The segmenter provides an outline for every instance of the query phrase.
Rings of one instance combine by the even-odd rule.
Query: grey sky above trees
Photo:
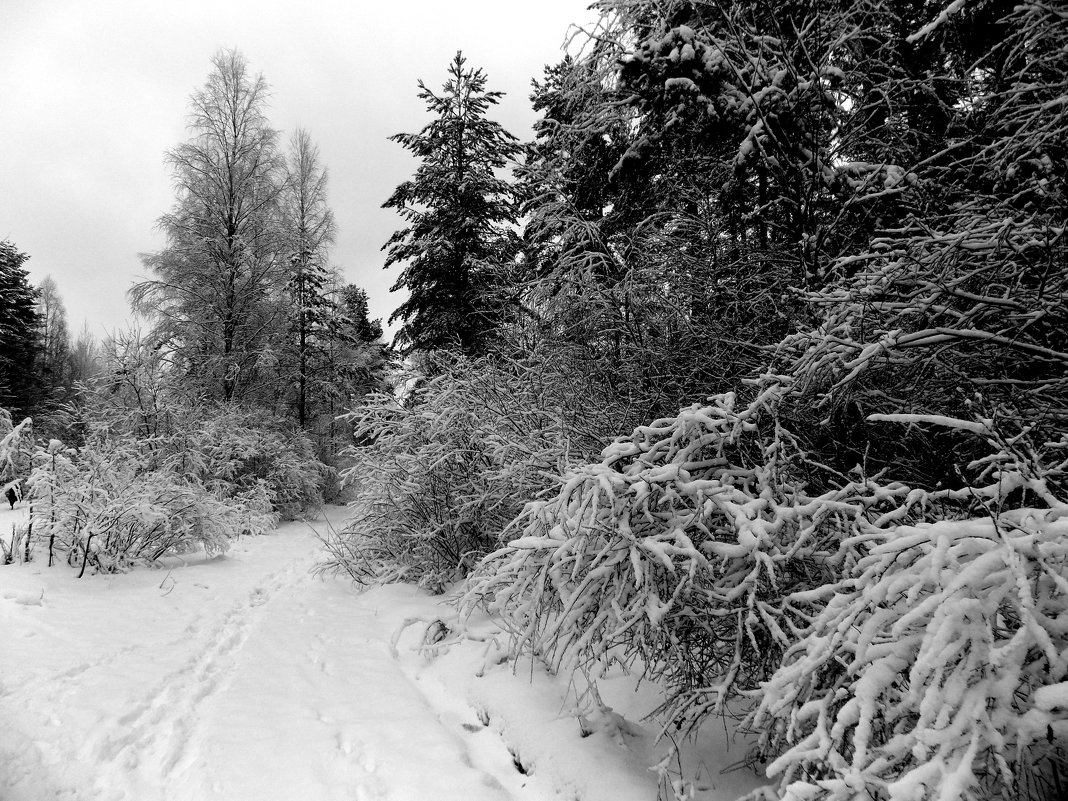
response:
[[[8,238],[31,257],[26,266],[34,283],[53,275],[75,331],[86,320],[96,333],[123,326],[130,317],[125,290],[145,273],[137,254],[159,250],[164,240],[155,223],[173,204],[174,191],[164,153],[187,138],[188,98],[205,83],[212,55],[221,48],[237,47],[271,87],[269,119],[286,140],[297,127],[307,128],[330,172],[329,199],[339,230],[332,258],[347,280],[368,288],[372,316],[385,320],[404,298],[388,292],[396,275],[381,269],[386,255],[379,250],[400,223],[393,211],[379,208],[397,185],[412,174],[415,159],[387,137],[400,131],[419,130],[429,119],[416,95],[418,78],[436,90],[444,79],[446,67],[458,49],[489,76],[488,88],[506,92],[493,117],[520,138],[528,138],[534,117],[528,98],[531,78],[541,77],[543,65],[557,62],[570,25],[591,19],[584,0],[547,0],[534,4],[501,3],[497,0],[417,1],[402,5],[363,1],[316,4],[313,10],[277,0],[238,0],[151,4],[129,0],[104,0],[89,4],[76,0],[4,0],[0,12],[0,186],[0,239]]]

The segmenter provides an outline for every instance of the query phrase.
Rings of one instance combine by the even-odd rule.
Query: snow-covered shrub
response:
[[[770,753],[784,752],[767,768],[785,799],[852,799],[860,796],[892,800],[1054,797],[1054,782],[1068,778],[1068,526],[1067,506],[1057,511],[1016,511],[993,518],[904,526],[887,530],[814,622],[811,631],[787,651],[782,666],[763,688],[763,698],[749,725],[762,733],[762,746]]]
[[[193,409],[181,415],[173,432],[163,444],[166,465],[181,474],[192,476],[209,487],[221,498],[239,498],[262,484],[273,508],[283,519],[294,519],[305,510],[322,505],[322,490],[330,469],[316,458],[313,445],[307,436],[261,410],[233,405],[204,409]]]
[[[49,559],[64,558],[108,572],[124,569],[135,562],[153,562],[161,557],[203,548],[208,554],[226,550],[231,539],[243,533],[262,534],[276,522],[265,486],[257,484],[240,493],[222,498],[203,483],[166,469],[149,469],[148,458],[134,439],[91,440],[75,453],[54,440],[34,457],[36,466],[31,478],[33,532],[38,541],[48,540]]]
[[[108,374],[87,387],[80,409],[78,424],[89,439],[128,438],[135,440],[146,457],[145,470],[165,469],[207,485],[218,498],[239,497],[263,482],[275,511],[284,519],[292,519],[306,509],[322,505],[322,490],[331,470],[318,459],[309,437],[286,421],[262,409],[244,405],[192,403],[177,397],[167,386],[165,379],[146,367],[139,350],[116,362],[117,375]]]
[[[549,475],[563,470],[570,460],[588,453],[595,438],[586,430],[569,425],[585,386],[579,379],[566,383],[543,371],[503,360],[470,363],[462,360],[451,364],[437,377],[407,376],[405,396],[374,394],[353,417],[355,447],[346,455],[352,464],[342,475],[353,487],[352,514],[343,530],[325,541],[329,557],[322,569],[346,573],[360,583],[405,579],[436,589],[463,576],[481,557],[498,546],[502,531],[527,501],[550,485]],[[594,395],[588,395],[591,430],[597,427]]]
[[[851,480],[812,462],[782,421],[796,401],[785,380],[763,380],[747,404],[728,393],[637,430],[606,448],[600,461],[565,473],[558,494],[529,504],[507,534],[518,535],[482,562],[469,579],[462,607],[484,607],[502,618],[513,634],[513,652],[529,648],[555,670],[580,671],[595,684],[603,669],[621,663],[665,687],[664,724],[673,732],[690,733],[739,695],[759,708],[749,725],[765,734],[764,753],[789,750],[775,765],[785,786],[800,777],[826,779],[842,792],[887,785],[905,763],[882,761],[882,744],[914,756],[916,766],[933,760],[914,721],[945,728],[950,718],[924,718],[937,698],[995,679],[1005,692],[1039,692],[1035,702],[1051,709],[1060,691],[1035,688],[1068,680],[1068,618],[1060,613],[1068,583],[1065,563],[1068,505],[1060,502],[1068,473],[1068,438],[1031,441],[1029,428],[1012,428],[1009,420],[883,415],[872,424],[940,426],[980,437],[990,454],[962,468],[972,485],[931,491],[856,473]],[[961,740],[946,735],[946,753],[965,754],[1016,771],[1021,759],[1047,759],[999,722],[991,729],[961,716]],[[1018,673],[1016,679],[981,673],[994,647],[1006,649],[999,664]],[[858,729],[836,711],[875,716]],[[857,730],[869,750],[851,763]],[[880,729],[872,734],[890,716],[908,730]],[[1016,712],[1025,715],[1031,704],[1017,698]],[[1020,780],[1040,782],[1044,767]],[[977,675],[956,673],[958,661]],[[986,520],[968,520],[990,509]],[[976,767],[976,776],[998,778]],[[920,653],[924,667],[911,668]]]
[[[583,669],[593,677],[610,659],[634,664],[636,670],[663,681],[670,688],[665,710],[675,726],[688,730],[713,711],[722,711],[735,692],[753,688],[777,666],[779,655],[794,642],[827,593],[824,589],[849,564],[850,552],[840,545],[868,515],[906,501],[906,489],[895,485],[874,494],[860,480],[810,496],[804,485],[822,483],[777,415],[786,385],[765,380],[747,403],[729,392],[638,429],[604,449],[601,461],[565,473],[555,496],[528,504],[509,532],[516,537],[486,559],[471,577],[463,603],[468,609],[480,604],[504,618],[513,632],[515,649],[527,647],[539,653],[556,669]]]
[[[976,435],[987,443],[990,454],[965,467],[975,486],[924,494],[942,517],[960,514],[984,515],[897,526],[893,515],[874,522],[849,546],[862,555],[802,636],[785,653],[780,667],[763,688],[747,726],[761,734],[761,748],[776,759],[767,768],[785,799],[851,799],[860,796],[884,799],[1059,798],[1068,772],[1068,505],[1063,501],[1068,475],[1068,435],[1051,441],[1031,441],[1032,426],[987,418],[969,421],[934,416],[886,415],[880,421],[944,426]]]
[[[27,561],[31,558],[30,539],[30,527],[26,524],[12,523],[9,539],[6,531],[0,531],[0,565],[8,565],[20,560]]]
[[[76,477],[78,472],[73,460],[76,454],[75,449],[66,448],[60,440],[51,439],[44,448],[38,447],[33,456],[33,469],[27,485],[30,495],[39,499],[40,522],[36,538],[43,543],[47,538],[48,565],[52,567],[56,558],[57,532],[61,535],[59,539],[60,546],[69,556],[73,550],[73,543],[69,541],[66,531],[58,524],[62,517],[59,506],[64,495],[66,485]]]
[[[30,458],[33,451],[33,426],[31,418],[26,418],[17,425],[13,425],[11,415],[7,410],[0,408],[0,502],[5,502],[5,497],[8,490],[13,490],[19,498],[23,492],[23,484],[30,472]]]
[[[226,549],[230,540],[242,534],[265,534],[281,516],[292,518],[306,508],[321,503],[320,488],[328,469],[316,459],[308,438],[259,411],[234,407],[190,407],[153,401],[149,415],[144,405],[130,405],[120,399],[103,382],[88,394],[78,413],[86,441],[79,449],[67,448],[55,439],[36,452],[31,478],[33,538],[47,547],[50,565],[58,558],[81,561],[103,571],[120,570],[135,562],[151,562],[165,555],[203,549],[212,554]]]

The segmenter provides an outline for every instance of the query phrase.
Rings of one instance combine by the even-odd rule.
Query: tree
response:
[[[900,35],[903,51],[935,51],[929,59],[946,67],[879,90],[884,117],[891,117],[898,99],[944,96],[942,131],[934,131],[924,102],[915,102],[919,113],[897,118],[894,128],[919,130],[902,141],[919,143],[902,153],[902,172],[913,185],[918,207],[837,259],[831,270],[838,280],[808,298],[821,315],[818,327],[785,341],[782,350],[794,360],[785,367],[799,376],[826,411],[852,407],[872,412],[1024,420],[1039,441],[1060,442],[1068,420],[1068,335],[1068,252],[1065,247],[1066,179],[1064,155],[1068,150],[1068,119],[1063,108],[1066,40],[1063,12],[1041,3],[967,5],[956,14],[943,14]],[[929,425],[914,425],[906,437],[885,437],[877,426],[860,426],[844,470],[864,459],[868,469],[908,466],[907,480],[928,486],[957,485],[973,470],[970,438]]]
[[[270,127],[265,112],[268,88],[262,75],[251,76],[245,58],[236,51],[223,51],[212,58],[213,70],[204,87],[192,96],[189,126],[193,138],[166,154],[174,174],[177,193],[176,207],[158,221],[168,243],[162,251],[142,257],[145,264],[157,277],[135,285],[130,292],[135,308],[156,317],[154,336],[197,391],[224,401],[250,397],[262,388],[266,364],[270,364],[283,309],[278,297],[290,265],[284,257],[285,241],[279,217],[279,200],[284,184],[284,161],[277,151],[277,132]]]
[[[348,335],[353,342],[365,344],[373,343],[381,339],[383,335],[383,330],[379,319],[371,320],[369,316],[369,300],[366,290],[353,284],[348,284],[341,288],[339,294],[339,301],[348,331]]]
[[[72,341],[69,354],[69,369],[72,382],[85,381],[94,377],[101,372],[100,351],[97,341],[89,329],[88,325],[83,325],[81,332]]]
[[[339,400],[347,408],[370,393],[382,390],[384,386],[384,376],[390,355],[388,346],[382,343],[383,331],[380,319],[370,319],[367,293],[364,289],[353,284],[346,284],[338,289],[336,296],[336,312],[333,322],[337,352],[336,371],[343,380],[344,394]]]
[[[20,251],[9,241],[0,241],[0,405],[9,409],[15,419],[19,419],[29,413],[36,399],[35,363],[38,353],[37,335],[38,315],[36,308],[37,292],[29,282],[27,273],[23,265],[29,257]]]
[[[72,383],[70,355],[70,338],[68,330],[66,310],[54,279],[49,275],[44,278],[38,288],[38,299],[37,306],[39,321],[40,352],[38,362],[38,368],[48,399],[54,402],[63,400]]]
[[[286,347],[295,361],[296,389],[295,404],[299,426],[305,427],[309,414],[309,388],[327,331],[332,305],[327,293],[332,274],[327,262],[327,250],[334,240],[336,228],[333,215],[326,200],[327,171],[320,164],[318,148],[304,129],[298,129],[291,138],[287,181],[282,196],[282,207],[287,230],[287,253],[291,269],[286,291],[293,303]]]
[[[404,321],[396,337],[407,349],[457,348],[469,354],[484,350],[488,334],[499,318],[500,300],[496,297],[495,266],[512,261],[519,247],[513,227],[518,217],[514,188],[497,175],[519,151],[517,140],[501,126],[485,116],[490,106],[495,105],[503,93],[486,90],[486,77],[481,69],[468,68],[460,51],[447,69],[449,76],[440,95],[430,91],[421,80],[418,96],[436,118],[418,134],[400,134],[390,137],[422,160],[413,179],[400,184],[383,207],[396,209],[409,225],[393,234],[383,249],[389,249],[385,267],[405,263],[392,290],[406,288],[411,295],[389,318]]]

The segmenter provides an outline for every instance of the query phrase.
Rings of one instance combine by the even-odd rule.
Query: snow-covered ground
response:
[[[474,623],[487,642],[466,641],[432,655],[416,647],[429,630],[426,622],[446,613],[437,600],[407,586],[390,586],[358,594],[346,579],[320,579],[309,572],[319,556],[316,523],[285,523],[273,536],[242,539],[225,556],[175,559],[162,569],[76,579],[76,570],[37,563],[0,567],[0,801],[38,801],[46,798],[226,801],[411,799],[619,801],[656,799],[654,728],[640,720],[656,699],[623,678],[603,696],[616,712],[579,723],[564,679],[548,677],[539,666],[503,664],[489,621]],[[731,799],[761,783],[746,770],[721,773],[719,768],[742,759],[744,746],[715,735],[687,767],[701,770],[700,799]],[[0,536],[8,537],[19,510],[0,513]],[[336,507],[326,514],[336,523],[346,512]]]

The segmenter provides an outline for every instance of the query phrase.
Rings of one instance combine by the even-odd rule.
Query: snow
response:
[[[411,586],[393,585],[358,593],[346,579],[317,577],[310,571],[322,554],[314,529],[341,522],[346,510],[332,507],[323,521],[284,524],[271,536],[239,539],[225,555],[171,559],[159,570],[139,568],[125,574],[76,577],[76,570],[37,562],[0,567],[0,800],[29,801],[45,798],[115,800],[165,799],[349,800],[406,799],[637,801],[657,796],[655,725],[640,720],[659,700],[647,685],[639,690],[624,676],[605,682],[604,707],[580,719],[567,679],[550,675],[538,664],[504,662],[504,639],[489,619],[468,621],[467,639],[451,633],[448,610],[438,600]],[[699,799],[730,799],[760,784],[748,771],[719,772],[744,754],[721,733],[704,743]],[[0,534],[25,515],[19,508],[0,513]]]
[[[946,22],[950,17],[958,12],[965,5],[965,0],[952,0],[934,19],[915,32],[906,37],[906,41],[911,44],[929,35]]]

